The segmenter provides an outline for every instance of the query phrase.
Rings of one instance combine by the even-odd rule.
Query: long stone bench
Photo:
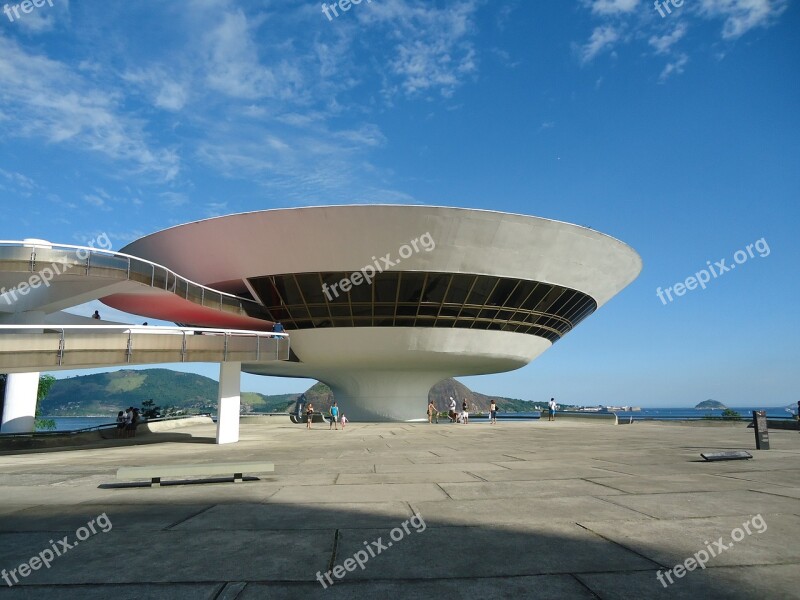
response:
[[[151,488],[160,486],[162,477],[173,476],[196,476],[233,475],[233,482],[242,482],[244,473],[262,473],[274,471],[274,464],[266,462],[242,462],[236,463],[181,464],[123,467],[118,469],[116,477],[123,480],[138,479],[151,479]]]
[[[561,419],[573,419],[590,421],[594,421],[600,423],[618,425],[618,419],[616,414],[612,412],[595,412],[573,411],[556,411],[555,416],[556,420]],[[546,410],[542,412],[541,421],[548,421],[548,414]]]
[[[312,424],[315,423],[329,424],[329,420],[325,416],[323,413],[315,412],[313,413]],[[304,413],[298,417],[295,413],[290,413],[290,419],[292,423],[299,424],[303,424],[307,423],[307,417]]]

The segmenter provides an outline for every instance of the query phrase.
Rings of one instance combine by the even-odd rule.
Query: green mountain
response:
[[[216,413],[218,382],[202,375],[172,371],[168,369],[147,369],[143,370],[125,370],[81,376],[57,380],[47,397],[40,404],[40,414],[51,416],[76,416],[113,414],[130,406],[141,406],[144,401],[151,399],[161,408],[174,407],[188,413]],[[263,412],[284,411],[296,398],[298,394],[287,394],[268,396],[253,392],[242,392],[242,412]]]
[[[171,407],[189,414],[216,412],[218,383],[214,380],[200,375],[156,368],[141,370],[125,370],[73,377],[56,381],[47,397],[41,402],[40,414],[51,416],[113,415],[129,406],[141,406],[144,401],[151,400],[162,410]],[[450,395],[455,398],[460,409],[462,400],[466,397],[471,412],[488,412],[490,400],[495,400],[501,412],[528,412],[541,408],[530,401],[484,395],[473,391],[454,379],[446,379],[436,384],[429,392],[429,398],[442,411],[447,410]],[[253,392],[242,392],[242,413],[284,412],[292,410],[300,394],[265,395]],[[311,402],[316,410],[327,413],[334,398],[331,388],[322,383],[317,383],[303,393],[305,403]],[[420,404],[420,418],[425,417],[426,405]]]

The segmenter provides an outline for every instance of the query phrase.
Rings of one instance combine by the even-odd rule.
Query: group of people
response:
[[[117,437],[120,438],[135,437],[136,432],[136,428],[141,422],[141,416],[138,408],[130,407],[125,411],[119,411],[116,419],[117,427]]]
[[[330,416],[329,429],[334,429],[338,430],[338,425],[340,422],[343,431],[348,420],[344,414],[340,414],[340,412],[336,402],[334,401],[331,406],[330,411]],[[314,412],[313,403],[308,403],[305,413],[306,413],[307,420],[306,424],[308,429],[312,429],[312,424]]]
[[[456,402],[454,398],[450,397],[448,416],[451,423],[457,423],[468,424],[469,420],[469,415],[468,404],[466,398],[462,401],[462,409],[460,413],[456,413]],[[432,400],[430,400],[427,408],[428,422],[433,424],[434,420],[438,424],[439,411],[435,406]],[[494,400],[492,400],[489,407],[490,417],[490,424],[496,424],[497,406]]]

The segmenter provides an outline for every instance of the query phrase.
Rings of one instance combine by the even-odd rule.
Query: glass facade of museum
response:
[[[595,311],[598,306],[593,298],[577,290],[541,282],[476,274],[406,271],[386,271],[375,275],[371,283],[351,272],[318,272],[275,275],[248,279],[272,320],[281,321],[287,330],[335,327],[416,327],[461,328],[506,331],[536,335],[554,342]]]

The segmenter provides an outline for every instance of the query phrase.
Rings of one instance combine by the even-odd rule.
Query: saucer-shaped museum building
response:
[[[494,373],[516,369],[529,363],[635,279],[642,267],[640,256],[625,243],[591,229],[548,219],[482,210],[422,206],[354,205],[270,210],[231,215],[185,224],[146,236],[125,247],[122,251],[166,266],[199,284],[257,301],[250,314],[242,317],[242,327],[253,329],[253,318],[262,319],[266,330],[279,320],[291,337],[292,360],[242,366],[244,371],[265,375],[315,378],[331,386],[343,413],[356,420],[406,420],[424,417],[428,391],[437,382],[448,377]],[[114,295],[103,302],[125,311],[197,326],[216,326],[205,314],[179,314],[166,305],[137,296]]]

